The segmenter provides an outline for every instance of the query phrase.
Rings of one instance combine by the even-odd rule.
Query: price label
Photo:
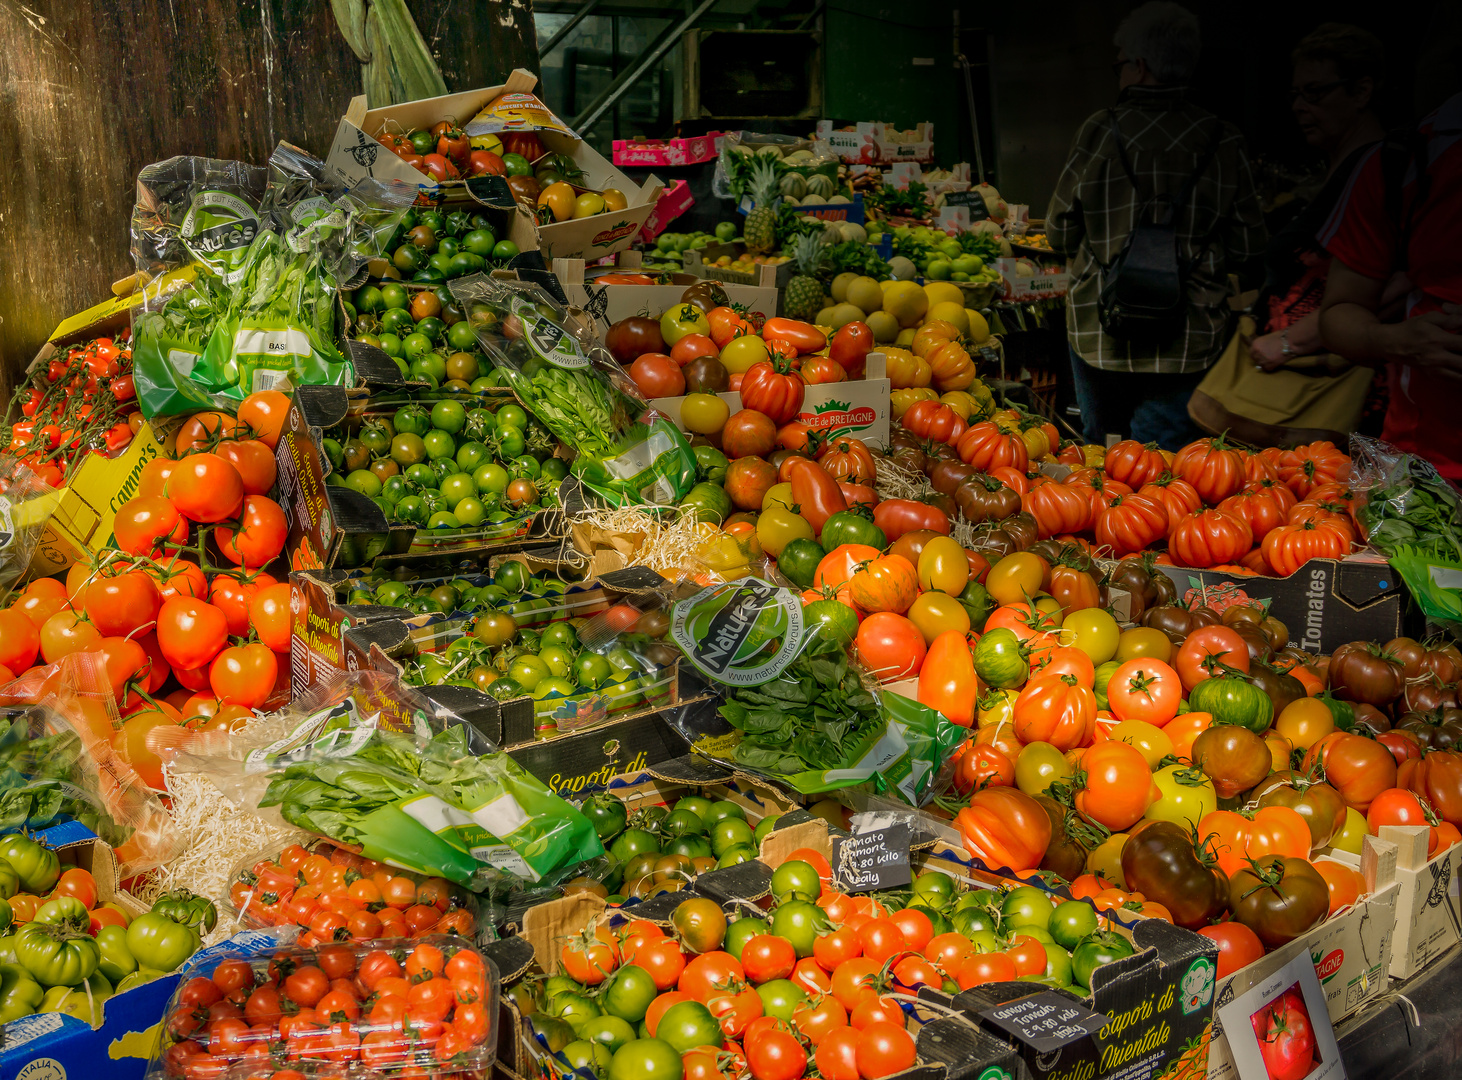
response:
[[[1026,998],[981,1010],[978,1015],[990,1023],[1031,1046],[1040,1053],[1049,1053],[1098,1031],[1110,1022],[1109,1017],[1092,1011],[1054,991],[1046,991]]]
[[[912,880],[910,857],[912,830],[907,822],[899,822],[880,828],[856,834],[839,842],[834,852],[833,867],[836,878],[846,892],[867,892],[910,884]]]
[[[960,192],[949,192],[945,196],[944,206],[961,207],[968,208],[970,221],[975,222],[989,218],[988,206],[979,191],[971,190]]]

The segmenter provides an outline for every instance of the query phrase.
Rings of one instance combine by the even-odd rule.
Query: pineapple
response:
[[[803,235],[797,237],[791,246],[791,252],[797,271],[787,285],[784,296],[784,312],[788,317],[804,321],[812,321],[826,303],[823,285],[817,276],[826,263],[827,255],[822,235]]]
[[[760,157],[753,162],[750,173],[749,184],[753,208],[748,215],[744,230],[744,238],[749,250],[754,253],[768,253],[776,246],[775,227],[777,216],[773,203],[779,195],[779,182],[775,164],[770,158]]]

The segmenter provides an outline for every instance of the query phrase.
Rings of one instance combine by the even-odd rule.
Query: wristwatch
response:
[[[1280,330],[1281,346],[1281,351],[1283,356],[1286,360],[1292,358],[1294,354],[1287,337],[1287,327]]]

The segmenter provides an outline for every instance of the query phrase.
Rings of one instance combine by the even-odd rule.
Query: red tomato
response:
[[[1225,664],[1247,674],[1251,670],[1248,647],[1243,638],[1232,628],[1221,625],[1203,626],[1189,634],[1178,651],[1174,663],[1185,690],[1190,690],[1199,683],[1220,672],[1216,667],[1210,671],[1209,664]]]
[[[1235,922],[1223,922],[1201,928],[1196,932],[1213,940],[1218,944],[1217,977],[1221,979],[1264,956],[1264,947],[1255,933],[1245,925]]]
[[[656,352],[648,352],[640,355],[630,365],[627,371],[645,398],[676,397],[685,394],[686,382],[678,364],[668,355]]]
[[[876,678],[885,681],[906,678],[918,672],[926,654],[926,646],[922,635],[914,624],[902,615],[891,612],[878,612],[863,620],[859,627],[855,641],[855,649],[860,660]]]

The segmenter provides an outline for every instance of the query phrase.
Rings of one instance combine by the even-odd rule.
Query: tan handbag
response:
[[[1342,445],[1359,423],[1374,371],[1329,353],[1292,358],[1284,367],[1267,373],[1256,366],[1246,343],[1256,333],[1254,320],[1245,314],[1230,343],[1189,400],[1188,412],[1193,422],[1211,434],[1225,433],[1255,446],[1294,445],[1324,439]]]

